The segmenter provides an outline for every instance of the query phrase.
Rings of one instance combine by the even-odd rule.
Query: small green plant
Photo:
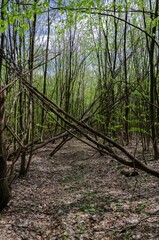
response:
[[[139,204],[137,207],[136,211],[140,213],[146,208],[147,204],[144,202],[140,203]]]
[[[94,213],[98,211],[99,210],[98,207],[94,206],[92,206],[89,204],[85,203],[81,203],[80,209],[82,209],[80,210],[86,213]]]
[[[86,229],[86,226],[84,222],[81,223],[77,226],[79,227],[77,232],[79,233],[77,234],[81,234],[85,233]]]
[[[68,235],[64,235],[63,238],[63,240],[68,240],[69,238],[69,236]]]
[[[37,229],[37,233],[40,235],[44,233],[45,231],[45,229],[41,227],[38,227]]]
[[[130,240],[132,236],[132,232],[128,232],[123,234],[123,239],[126,240]]]

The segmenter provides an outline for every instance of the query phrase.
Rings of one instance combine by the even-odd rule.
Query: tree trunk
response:
[[[7,90],[3,89],[1,82],[2,76],[2,67],[3,59],[4,45],[4,41],[5,37],[4,33],[1,33],[0,55],[0,211],[6,206],[10,199],[10,192],[7,179],[7,164],[5,150],[4,136],[3,135],[4,127],[5,123],[4,122],[5,106],[6,96],[6,91]],[[4,14],[3,7],[5,3],[4,4],[4,0],[2,0],[1,5],[1,19],[3,22],[4,18]]]
[[[1,87],[0,90],[0,211],[6,206],[10,199],[10,192],[7,179],[7,164],[5,154],[5,147],[3,135],[4,125],[4,118],[5,106],[6,92],[1,90],[3,89]]]
[[[0,211],[6,206],[10,199],[10,191],[7,180],[6,175],[6,161],[5,159],[1,154],[0,159],[0,177],[1,175],[0,184]]]
[[[47,27],[47,36],[46,49],[45,58],[44,73],[43,91],[44,96],[46,93],[47,77],[48,66],[49,50],[50,34],[50,11],[48,8],[48,15],[47,22],[48,26]],[[41,118],[41,139],[43,142],[44,138],[44,130],[43,126],[45,121],[46,114],[45,113],[44,107],[42,107]]]
[[[125,18],[124,35],[124,70],[125,86],[125,141],[127,146],[129,143],[129,121],[128,123],[129,119],[129,91],[128,82],[127,65],[127,23],[126,23],[128,18],[128,14],[126,10],[125,14]],[[127,1],[125,0],[126,5],[127,3]]]
[[[159,158],[159,153],[157,143],[157,136],[155,124],[156,118],[156,109],[154,105],[155,105],[156,95],[155,89],[157,89],[157,81],[155,73],[154,57],[155,55],[155,44],[154,40],[152,40],[151,40],[149,52],[149,56],[150,74],[150,111],[151,131],[152,133],[152,140],[154,152],[154,158],[157,159]],[[156,1],[155,14],[155,18],[151,17],[152,21],[158,17],[159,1],[159,0]],[[152,29],[152,35],[154,38],[155,39],[156,36],[157,26],[156,24]]]

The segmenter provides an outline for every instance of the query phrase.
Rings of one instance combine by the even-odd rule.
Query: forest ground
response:
[[[12,185],[12,198],[7,209],[2,212],[0,216],[0,240],[18,240],[22,239],[31,240],[68,240],[109,240],[140,239],[142,240],[159,239],[159,180],[140,171],[138,176],[132,177],[126,177],[120,173],[124,167],[107,156],[102,156],[97,152],[89,147],[78,141],[73,139],[66,144],[55,156],[48,158],[49,154],[53,149],[53,145],[51,144],[37,151],[33,158],[28,175],[24,179],[17,178]],[[151,162],[150,163],[159,169],[157,162]]]

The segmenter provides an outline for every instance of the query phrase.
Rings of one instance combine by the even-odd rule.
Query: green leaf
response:
[[[157,26],[159,21],[159,17],[155,18],[153,21],[152,19],[151,27],[153,28]]]

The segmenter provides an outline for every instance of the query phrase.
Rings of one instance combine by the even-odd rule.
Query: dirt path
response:
[[[53,158],[48,159],[49,152],[53,149],[51,145],[37,152],[33,159],[28,176],[24,179],[18,179],[13,183],[12,198],[7,209],[0,215],[0,240],[17,240],[21,239],[32,240],[32,239],[57,240],[91,240],[128,239],[145,239],[159,239],[159,210],[159,196],[158,179],[149,176],[141,172],[138,177],[131,177],[127,178],[120,173],[123,167],[108,157],[106,156],[101,156],[89,147],[76,140],[73,140],[66,144]]]

